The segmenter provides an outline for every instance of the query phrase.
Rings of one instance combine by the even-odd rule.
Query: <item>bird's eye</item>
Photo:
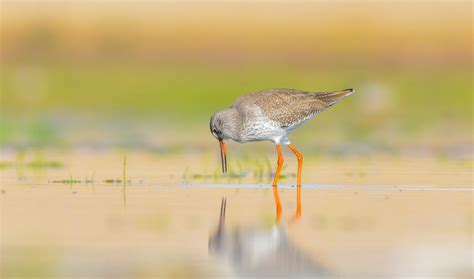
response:
[[[217,135],[217,131],[214,127],[212,131],[212,132]]]

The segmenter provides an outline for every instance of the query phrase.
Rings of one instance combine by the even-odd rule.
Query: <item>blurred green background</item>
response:
[[[216,145],[208,130],[208,120],[214,111],[229,106],[236,97],[249,92],[270,88],[292,88],[313,91],[328,91],[353,87],[357,93],[306,124],[294,134],[293,141],[308,148],[329,145],[366,144],[390,150],[404,146],[471,147],[472,141],[472,1],[333,1],[329,2],[285,1],[164,2],[54,1],[28,2],[2,1],[1,84],[1,110],[0,133],[2,145],[15,147],[96,145],[138,147],[165,149],[182,146],[198,147]]]

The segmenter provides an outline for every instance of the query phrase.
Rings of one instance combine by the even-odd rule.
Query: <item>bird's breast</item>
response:
[[[272,120],[265,116],[261,114],[257,114],[249,118],[243,123],[240,137],[242,142],[255,141],[270,140],[274,141],[276,138],[280,138],[286,135],[286,130],[282,128],[278,122]]]

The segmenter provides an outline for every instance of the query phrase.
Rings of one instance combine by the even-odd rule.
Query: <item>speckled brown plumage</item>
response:
[[[283,128],[291,127],[319,113],[338,102],[342,98],[352,93],[353,89],[348,89],[335,92],[321,92],[313,93],[291,89],[268,89],[243,96],[239,98],[232,104],[231,108],[235,108],[241,111],[248,111],[250,107],[255,105],[259,107],[268,118],[278,123]]]

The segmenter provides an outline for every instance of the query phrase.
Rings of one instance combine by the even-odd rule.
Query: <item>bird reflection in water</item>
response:
[[[273,191],[276,209],[276,217],[275,224],[269,229],[252,228],[238,229],[231,231],[225,230],[225,222],[227,202],[226,198],[222,198],[219,221],[217,230],[209,239],[209,252],[229,267],[231,272],[238,277],[262,277],[266,278],[275,277],[289,277],[293,278],[298,277],[311,278],[328,276],[326,269],[320,264],[316,262],[308,256],[297,246],[288,239],[284,225],[280,224],[282,212],[282,208],[277,187],[273,187]],[[301,218],[301,187],[297,187],[297,208],[295,213],[290,220],[288,226],[295,225],[296,221]]]

